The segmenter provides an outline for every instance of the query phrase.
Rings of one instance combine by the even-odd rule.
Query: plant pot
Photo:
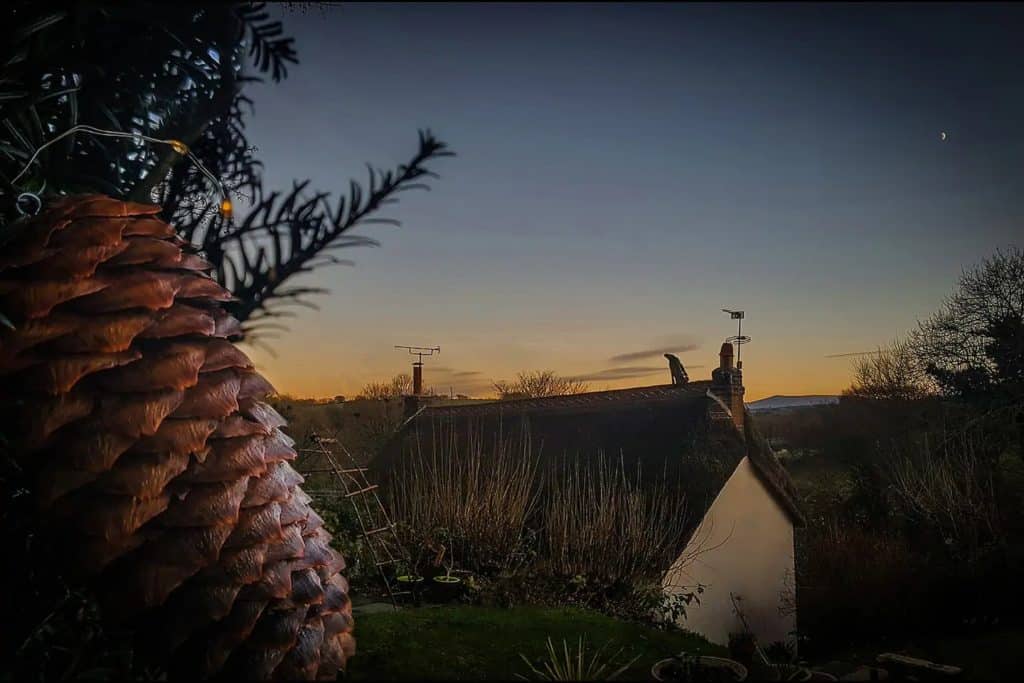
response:
[[[400,575],[395,578],[398,590],[396,592],[410,591],[412,600],[418,604],[424,585],[424,577],[417,575]]]
[[[812,673],[809,669],[797,665],[787,664],[777,664],[774,667],[778,674],[777,680],[784,681],[798,681],[803,682],[812,680]]]
[[[421,586],[424,580],[424,577],[417,575],[401,575],[396,577],[396,581],[401,585],[406,588],[416,587]]]
[[[729,683],[741,681],[745,681],[747,677],[747,669],[740,663],[732,659],[708,656],[700,656],[696,658],[700,668],[699,679],[685,673],[680,658],[663,659],[655,663],[651,670],[651,674],[656,681],[688,681],[714,683]]]
[[[463,587],[461,579],[457,577],[442,575],[433,577],[431,581],[432,594],[435,599],[440,602],[448,602],[454,600],[461,594]]]

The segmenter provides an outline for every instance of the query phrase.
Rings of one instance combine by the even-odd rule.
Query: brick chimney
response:
[[[412,392],[414,396],[420,396],[422,393],[422,363],[413,363],[413,387]]]
[[[744,429],[744,389],[742,379],[742,370],[733,364],[734,355],[733,344],[726,342],[721,345],[719,367],[712,371],[712,390],[730,409],[734,423],[742,434]]]

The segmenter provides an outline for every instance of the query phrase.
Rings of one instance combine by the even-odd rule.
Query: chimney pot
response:
[[[731,370],[733,366],[733,358],[734,356],[732,343],[724,342],[721,347],[720,354],[720,368],[723,370]]]

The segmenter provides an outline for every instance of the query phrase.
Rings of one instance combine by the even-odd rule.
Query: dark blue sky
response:
[[[752,342],[744,351],[749,399],[773,393],[837,392],[848,382],[848,360],[824,359],[824,354],[871,349],[908,330],[951,290],[962,268],[1020,239],[1024,190],[1024,11],[1008,5],[356,4],[276,10],[295,39],[301,62],[284,82],[251,88],[257,111],[249,127],[272,187],[309,176],[320,189],[342,190],[351,176],[364,177],[363,162],[392,166],[412,155],[417,127],[429,127],[459,153],[435,166],[442,176],[430,193],[407,193],[391,213],[404,227],[366,230],[383,241],[383,249],[353,251],[358,267],[317,272],[309,279],[334,290],[319,315],[306,313],[276,345],[279,358],[255,354],[281,390],[307,394],[353,393],[364,381],[406,369],[393,344],[441,344],[432,379],[441,387],[482,394],[490,381],[539,367],[601,378],[615,355],[670,346],[699,345],[681,356],[685,364],[711,366],[720,340],[734,330],[719,308],[745,308]],[[607,372],[608,386],[663,383],[669,377],[659,356],[635,364],[636,372]]]

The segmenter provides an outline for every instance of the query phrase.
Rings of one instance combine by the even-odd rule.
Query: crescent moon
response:
[[[945,132],[941,132],[940,134],[940,138],[942,141],[946,141],[947,139],[947,133]]]

